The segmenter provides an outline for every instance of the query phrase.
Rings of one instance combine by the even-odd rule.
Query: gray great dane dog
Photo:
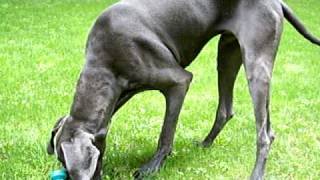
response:
[[[134,173],[134,177],[139,179],[159,169],[171,151],[178,117],[193,74],[183,69],[192,62],[203,47],[213,36],[221,35],[218,47],[218,69],[219,103],[213,128],[202,143],[204,147],[210,146],[219,133],[228,121],[233,116],[232,105],[234,83],[240,66],[244,66],[253,103],[256,122],[257,140],[256,161],[250,179],[262,179],[269,150],[274,137],[270,124],[269,105],[270,96],[269,92],[273,66],[282,30],[284,16],[306,39],[320,46],[320,41],[310,34],[287,6],[279,0],[139,0],[124,0],[115,4],[102,13],[96,21],[89,35],[86,48],[86,62],[78,82],[74,99],[69,115],[62,118],[57,122],[52,132],[52,137],[48,146],[48,153],[55,153],[67,170],[71,179],[101,179],[102,159],[105,149],[105,140],[112,115],[135,94],[147,90],[159,90],[166,98],[166,112],[157,150],[151,159]]]

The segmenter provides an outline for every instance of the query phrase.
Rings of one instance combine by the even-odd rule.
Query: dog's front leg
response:
[[[192,78],[192,74],[178,67],[179,68],[173,68],[165,75],[158,78],[159,79],[165,80],[164,84],[168,85],[168,83],[173,84],[161,90],[164,95],[166,99],[166,110],[164,122],[158,143],[158,147],[156,152],[149,162],[145,164],[138,170],[134,174],[135,179],[140,179],[149,174],[158,171],[164,162],[165,158],[170,154],[172,150],[172,146],[178,118],[182,105],[190,83]],[[169,74],[170,76],[166,75]]]

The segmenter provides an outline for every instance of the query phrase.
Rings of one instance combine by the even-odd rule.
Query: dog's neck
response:
[[[78,82],[74,99],[73,104],[71,108],[70,114],[75,122],[79,124],[85,124],[85,128],[92,133],[97,133],[102,129],[106,128],[107,124],[106,124],[111,117],[118,96],[117,92],[119,92],[116,86],[111,84],[116,83],[114,78],[112,74],[108,72],[106,68],[102,67],[98,70],[95,68],[90,68],[86,67],[81,74]]]

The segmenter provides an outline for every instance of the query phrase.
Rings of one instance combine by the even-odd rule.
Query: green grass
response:
[[[52,127],[57,118],[68,113],[73,96],[75,84],[84,62],[84,48],[87,34],[94,20],[103,9],[115,1],[108,0],[60,0],[30,0],[26,1],[10,0],[0,0],[0,179],[47,179],[50,171],[60,167],[55,158],[46,154],[46,145]],[[173,155],[167,161],[163,169],[150,179],[244,179],[249,176],[255,160],[255,126],[251,102],[243,70],[239,74],[235,90],[235,117],[225,128],[211,149],[202,149],[195,146],[192,142],[202,140],[211,128],[217,104],[216,42],[217,37],[206,46],[196,60],[188,69],[195,75],[181,113],[176,135]],[[320,179],[320,48],[312,45],[305,40],[290,26],[286,23],[274,71],[272,92],[271,115],[273,126],[277,136],[272,148],[267,165],[266,179]],[[104,179],[129,179],[134,171],[151,156],[155,149],[162,122],[164,111],[164,98],[156,91],[139,94],[134,97],[114,118],[107,142],[108,146],[104,162]],[[287,0],[289,4],[312,32],[320,37],[319,0],[302,1],[298,0]]]

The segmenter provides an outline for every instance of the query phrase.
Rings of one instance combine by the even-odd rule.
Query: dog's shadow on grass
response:
[[[107,148],[104,158],[104,164],[103,171],[105,179],[133,179],[132,175],[138,168],[149,160],[152,156],[156,149],[157,144],[150,140],[146,138],[134,139],[137,145],[129,151],[125,151],[114,147],[111,147],[115,145],[110,142]],[[206,158],[202,154],[207,154],[211,151],[214,151],[215,147],[204,148],[199,146],[195,140],[185,139],[181,138],[176,141],[173,153],[167,158],[165,165],[161,168],[160,172],[167,173],[180,171],[184,171],[192,164],[199,163],[199,158]],[[158,173],[148,176],[147,179],[156,179]],[[229,154],[227,158],[231,158],[232,154]],[[197,171],[195,168],[190,171]]]

